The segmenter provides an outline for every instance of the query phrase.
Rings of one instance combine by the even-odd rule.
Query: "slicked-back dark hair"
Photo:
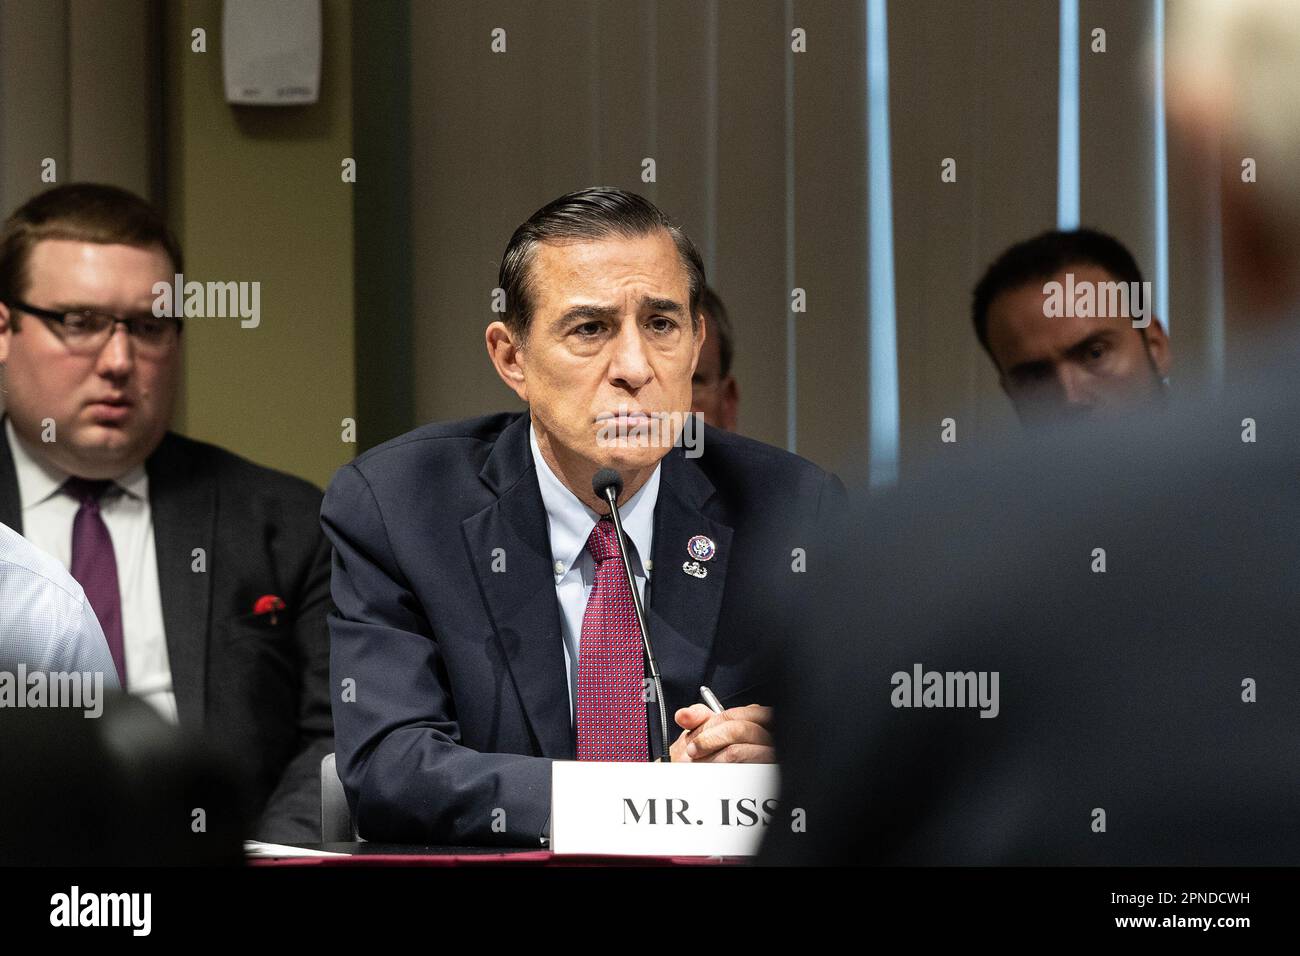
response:
[[[703,262],[697,249],[688,236],[657,207],[640,195],[615,187],[590,187],[558,197],[535,212],[515,230],[505,250],[499,272],[499,286],[504,292],[506,310],[502,320],[521,344],[526,339],[535,306],[531,272],[536,246],[544,242],[570,242],[598,240],[612,237],[635,238],[663,229],[671,235],[689,279],[689,305],[693,327],[697,326],[700,301],[705,282]]]
[[[996,259],[976,285],[973,295],[972,314],[976,333],[982,346],[989,352],[987,332],[988,311],[992,303],[1000,294],[1037,281],[1046,281],[1070,265],[1091,265],[1103,269],[1118,281],[1142,283],[1142,275],[1131,252],[1113,236],[1091,229],[1081,228],[1069,231],[1051,230],[1012,246]]]

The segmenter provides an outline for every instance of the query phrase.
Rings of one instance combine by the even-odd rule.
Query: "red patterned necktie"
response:
[[[579,653],[577,705],[577,751],[579,760],[610,761],[648,761],[647,707],[644,697],[644,653],[631,592],[619,555],[613,522],[604,518],[596,524],[586,544],[596,563],[595,580],[583,616]]]

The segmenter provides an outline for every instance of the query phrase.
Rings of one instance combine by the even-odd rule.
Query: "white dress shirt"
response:
[[[0,523],[0,671],[13,677],[19,666],[47,673],[102,673],[104,687],[117,688],[118,684],[114,662],[96,616],[77,581],[52,557],[10,528]],[[27,686],[15,684],[17,694],[27,694]]]
[[[530,443],[542,498],[547,514],[554,580],[561,613],[561,625],[570,700],[571,722],[576,726],[577,669],[582,622],[590,592],[594,584],[595,562],[585,545],[600,516],[569,490],[548,465],[540,452],[531,423]],[[656,465],[651,477],[630,499],[620,505],[620,515],[624,531],[629,541],[629,557],[638,591],[644,604],[648,603],[648,576],[653,569],[651,560],[642,561],[641,555],[652,555],[653,521],[659,486],[661,465]]]
[[[128,692],[147,700],[165,718],[175,723],[177,715],[164,629],[161,596],[146,471],[141,464],[119,478],[100,500],[100,511],[112,541],[118,576]],[[70,570],[73,524],[80,502],[60,489],[69,476],[40,459],[14,431],[11,419],[5,418],[5,431],[16,469],[21,504],[24,537]]]

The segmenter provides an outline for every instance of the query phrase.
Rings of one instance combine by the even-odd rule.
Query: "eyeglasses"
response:
[[[71,351],[77,354],[96,354],[111,338],[119,322],[125,326],[128,334],[143,352],[161,355],[176,344],[182,327],[182,320],[174,317],[152,315],[120,316],[96,310],[78,310],[63,312],[36,307],[20,300],[4,302],[11,309],[30,314],[49,323],[51,328]]]

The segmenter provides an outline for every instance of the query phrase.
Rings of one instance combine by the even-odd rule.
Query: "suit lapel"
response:
[[[529,447],[529,417],[525,412],[502,432],[479,476],[498,497],[496,502],[461,523],[467,551],[503,652],[544,756],[573,760],[575,750],[546,516]],[[711,657],[725,585],[733,528],[706,515],[702,509],[715,492],[704,473],[676,446],[664,457],[654,521],[653,566],[647,624],[665,685],[669,721],[673,709],[694,703]],[[716,555],[700,565],[708,570],[704,579],[684,573],[681,566],[690,560],[686,545],[693,536],[703,534],[714,540]],[[653,752],[659,752],[660,738],[657,714],[650,721]],[[494,549],[504,549],[506,571],[492,571]]]
[[[529,448],[529,416],[525,412],[502,432],[478,477],[498,496],[496,502],[461,523],[465,544],[501,648],[544,757],[573,760],[575,754],[558,603],[553,578],[547,519]],[[505,561],[505,571],[493,571],[496,548]]]
[[[7,431],[4,427],[5,416],[0,416],[0,521],[20,534],[23,533],[20,495],[15,466],[11,449],[8,442]]]
[[[713,648],[725,585],[733,528],[706,515],[702,509],[715,492],[710,481],[677,445],[663,459],[659,494],[656,506],[650,597],[650,607],[646,608],[647,625],[665,686],[669,732],[673,735],[672,712],[698,701],[698,686],[704,681]],[[692,559],[686,547],[694,535],[708,536],[717,548],[712,560],[697,562],[708,573],[702,578],[684,572],[683,565]],[[652,736],[657,747],[659,736],[657,715],[651,719]]]
[[[215,479],[199,470],[185,453],[178,438],[169,432],[146,464],[165,632],[173,687],[181,726],[200,729],[205,715],[206,668],[213,566],[216,557],[213,552],[217,504]],[[203,548],[205,571],[193,570],[195,548]]]

